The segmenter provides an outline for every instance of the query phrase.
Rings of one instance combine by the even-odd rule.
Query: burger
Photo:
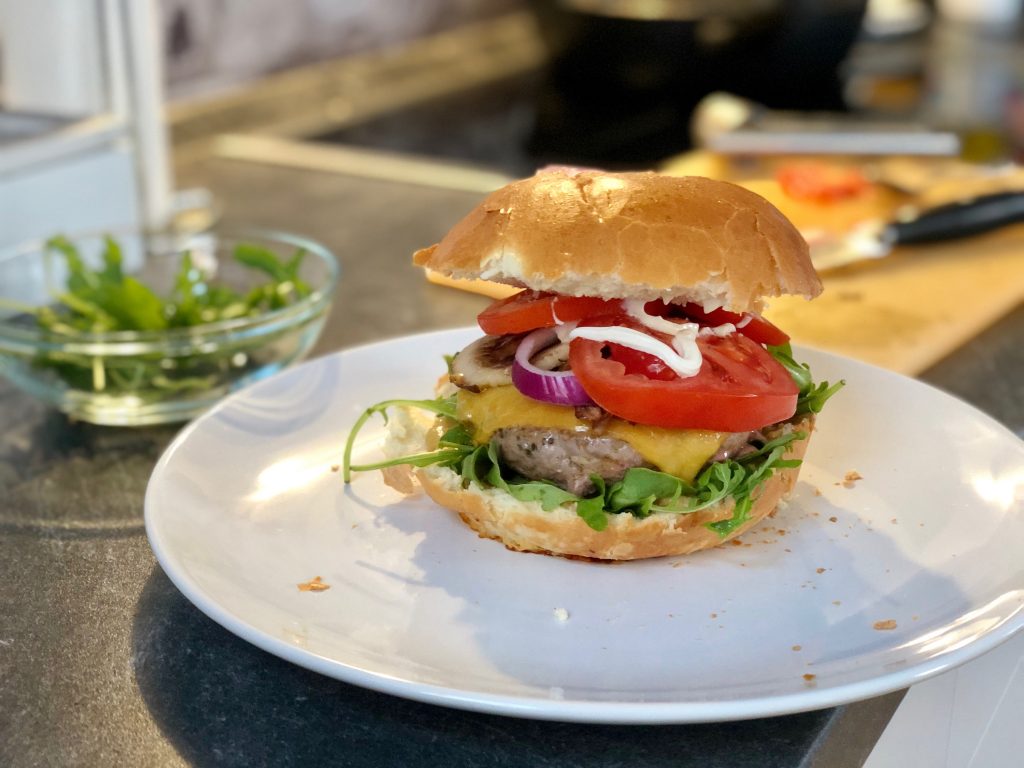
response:
[[[344,479],[354,471],[382,469],[387,483],[406,493],[420,487],[437,503],[454,511],[477,533],[515,550],[598,560],[623,560],[685,554],[721,545],[771,515],[794,486],[818,411],[841,384],[814,383],[808,368],[794,360],[787,334],[761,316],[767,298],[791,293],[813,299],[822,289],[802,236],[768,201],[738,186],[703,178],[552,168],[493,192],[435,245],[414,253],[414,263],[447,277],[488,280],[516,287],[516,293],[494,302],[477,317],[482,335],[452,357],[434,399],[388,401],[369,407],[350,432],[345,453]],[[353,466],[350,459],[357,432],[373,414],[388,412],[387,459]]]

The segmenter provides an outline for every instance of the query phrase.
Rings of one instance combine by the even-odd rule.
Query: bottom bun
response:
[[[458,513],[462,520],[482,537],[497,540],[512,550],[576,558],[603,560],[628,560],[686,554],[717,546],[749,530],[775,511],[781,500],[791,492],[798,478],[800,467],[778,470],[756,491],[748,520],[724,538],[708,528],[705,524],[732,518],[734,502],[730,499],[693,514],[656,513],[642,519],[627,513],[609,515],[607,527],[602,531],[593,530],[576,513],[574,504],[545,511],[538,502],[518,500],[501,490],[473,485],[463,488],[461,477],[449,468],[430,466],[423,468],[391,468],[385,472],[385,482],[403,492],[409,493],[413,476],[435,502]],[[808,437],[790,443],[785,454],[785,459],[803,459],[813,426],[813,417],[808,417],[792,426],[797,431],[803,431]],[[403,450],[409,448],[409,422],[397,426]]]

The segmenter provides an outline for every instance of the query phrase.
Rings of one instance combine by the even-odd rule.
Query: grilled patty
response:
[[[496,431],[495,435],[503,460],[515,471],[527,478],[547,480],[576,495],[586,496],[597,490],[590,476],[597,475],[610,483],[620,480],[629,468],[645,466],[646,462],[632,446],[616,438],[573,433],[565,430],[523,427],[511,427]]]

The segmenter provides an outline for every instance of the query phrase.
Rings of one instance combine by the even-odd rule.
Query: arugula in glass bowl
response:
[[[80,419],[103,424],[132,425],[179,421],[193,417],[231,390],[274,372],[303,357],[318,338],[338,280],[338,264],[332,253],[319,244],[288,234],[255,231],[238,233],[210,232],[182,235],[123,234],[52,238],[45,243],[0,254],[0,370],[16,385]]]

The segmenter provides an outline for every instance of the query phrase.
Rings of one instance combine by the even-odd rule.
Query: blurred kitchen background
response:
[[[841,242],[863,222],[907,222],[904,214],[994,191],[1024,188],[1024,63],[1020,0],[127,0],[0,0],[0,257],[54,233],[261,227],[298,233],[324,243],[339,256],[343,276],[326,331],[313,354],[411,332],[466,324],[486,305],[483,296],[433,285],[408,263],[412,251],[436,241],[489,190],[550,163],[711,175],[745,184],[781,207],[809,240]],[[893,255],[823,274],[826,291],[814,302],[774,300],[768,315],[798,342],[939,382],[1021,431],[1020,328],[1024,328],[1024,206],[1011,194],[1013,226],[961,241],[897,248]],[[963,696],[953,687],[918,687],[913,729],[902,719],[896,759],[868,765],[949,765],[946,744],[975,744],[982,733],[1001,738],[1009,766],[1019,764],[1019,729],[1014,730],[1020,697],[1018,644]],[[26,417],[10,442],[20,456],[21,440],[82,440],[52,420],[37,429],[22,401],[11,400],[10,419]],[[971,731],[963,738],[934,733],[948,722]],[[1006,689],[1002,720],[983,730]],[[947,702],[948,720],[934,717],[938,701]],[[959,347],[959,358],[932,368]]]
[[[244,159],[484,190],[550,162],[623,168],[663,167],[698,144],[736,158],[815,149],[853,154],[957,157],[995,167],[1024,152],[1024,56],[1020,50],[1019,0],[630,0],[292,0],[33,0],[0,0],[0,245],[65,229],[99,228],[131,224],[203,226],[227,203],[203,195],[205,162],[211,157]]]

